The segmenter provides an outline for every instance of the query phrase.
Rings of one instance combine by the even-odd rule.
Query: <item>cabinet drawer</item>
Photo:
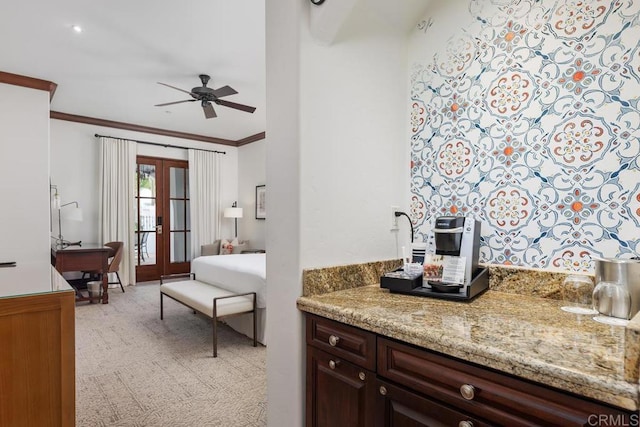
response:
[[[415,427],[442,426],[482,427],[491,425],[450,407],[416,394],[408,390],[379,379],[376,382],[376,407],[375,427],[398,426],[411,426]]]
[[[366,369],[373,371],[376,365],[376,339],[375,334],[350,326],[324,318],[318,316],[306,314],[306,338],[307,344],[320,349],[356,364]]]
[[[522,380],[472,365],[452,358],[378,337],[378,375],[402,384],[426,396],[449,404],[465,412],[501,425],[518,426],[546,425],[577,426],[589,425],[589,417],[595,414],[611,414],[628,418],[629,414],[623,411]]]

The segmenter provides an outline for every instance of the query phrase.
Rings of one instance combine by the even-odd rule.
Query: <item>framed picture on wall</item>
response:
[[[266,185],[260,185],[256,186],[255,207],[255,219],[266,219],[266,209],[265,205],[266,199]]]

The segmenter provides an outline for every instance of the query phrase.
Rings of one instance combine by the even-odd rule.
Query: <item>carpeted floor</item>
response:
[[[80,303],[76,305],[76,425],[89,427],[106,426],[198,426],[249,427],[266,425],[266,348],[258,344],[257,348],[252,347],[252,340],[223,325],[219,326],[218,357],[212,358],[212,332],[210,320],[165,297],[164,321],[159,320],[159,284],[151,283],[126,288],[124,295],[119,289],[110,289],[108,305]]]

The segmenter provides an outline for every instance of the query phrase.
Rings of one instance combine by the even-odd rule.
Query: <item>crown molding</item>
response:
[[[201,135],[168,130],[128,123],[83,116],[54,111],[50,111],[50,118],[53,119],[68,121],[106,127],[121,129],[158,135],[174,137],[184,139],[218,144],[237,147],[237,141]]]
[[[0,71],[0,83],[4,83],[19,86],[40,90],[49,92],[50,96],[50,101],[52,100],[54,95],[57,88],[57,84],[49,81],[44,80],[21,75],[14,74]]]
[[[261,132],[242,139],[236,141],[236,146],[240,147],[241,146],[246,145],[252,142],[258,141],[266,138],[266,132]]]

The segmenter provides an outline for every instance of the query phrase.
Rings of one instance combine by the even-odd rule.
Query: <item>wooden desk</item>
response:
[[[108,262],[109,256],[112,252],[111,248],[94,244],[84,244],[81,246],[73,246],[62,249],[51,248],[52,263],[58,272],[87,271],[102,273],[102,286],[103,290],[101,299],[103,304],[108,304]],[[76,289],[76,301],[93,301],[97,297],[84,296]]]

